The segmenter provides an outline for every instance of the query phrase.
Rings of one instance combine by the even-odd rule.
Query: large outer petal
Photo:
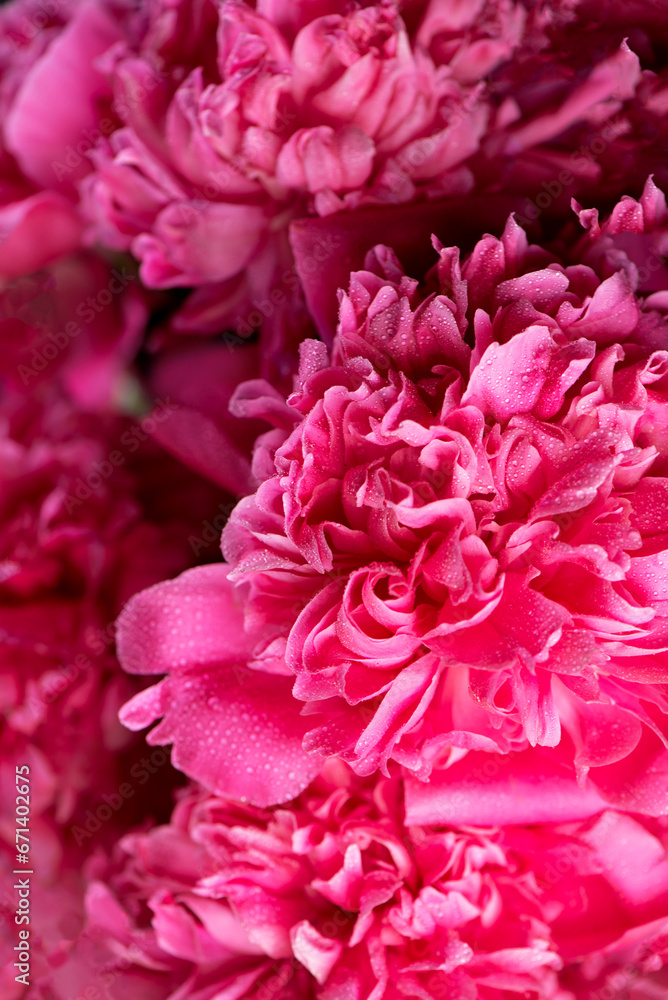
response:
[[[143,674],[171,673],[159,686],[144,691],[124,707],[120,716],[131,729],[140,729],[164,715],[162,723],[150,734],[149,743],[173,743],[173,765],[217,792],[264,806],[293,798],[315,777],[322,761],[306,755],[301,746],[306,727],[291,694],[291,679],[249,670],[247,664],[253,640],[244,633],[242,611],[235,599],[225,565],[200,567],[134,596],[118,621],[118,647],[120,660],[129,672]]]
[[[574,769],[561,761],[559,752],[535,749],[503,757],[475,751],[448,769],[433,772],[428,784],[409,777],[406,784],[406,810],[408,825],[497,825],[532,824],[544,822],[570,822],[594,815],[607,806],[591,784],[581,789],[577,784]]]

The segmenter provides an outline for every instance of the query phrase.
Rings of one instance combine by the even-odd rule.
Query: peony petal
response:
[[[575,773],[555,751],[534,750],[513,754],[505,757],[473,751],[468,753],[464,759],[444,770],[434,770],[428,784],[409,777],[406,782],[406,804],[407,822],[412,825],[446,824],[451,826],[464,825],[530,824],[545,822],[570,822],[594,815],[605,807],[605,801],[590,783],[583,789],[577,785]]]
[[[54,259],[75,249],[80,245],[83,229],[83,225],[70,202],[57,192],[45,191],[31,196],[19,202],[9,204],[0,208],[0,272],[10,278],[36,271]]]
[[[43,58],[35,63],[25,78],[4,124],[4,132],[8,148],[13,152],[27,176],[43,187],[70,189],[90,168],[87,152],[94,147],[96,136],[100,136],[98,100],[111,97],[109,85],[96,66],[96,60],[115,42],[121,38],[121,32],[103,4],[87,0],[75,7],[72,19],[49,47]],[[68,95],[56,105],[44,99],[46,94]]]
[[[308,921],[302,921],[291,929],[291,939],[293,951],[296,959],[302,963],[314,976],[319,984],[324,984],[333,968],[340,959],[344,947],[342,942],[322,936]]]
[[[141,278],[149,288],[168,288],[222,281],[239,273],[250,261],[257,249],[266,226],[266,215],[263,209],[254,205],[228,204],[201,199],[187,202],[173,203],[160,213],[155,226],[155,235],[142,234],[133,241],[132,251],[141,261]]]
[[[232,436],[225,428],[204,414],[184,406],[179,406],[170,415],[169,419],[162,424],[158,424],[152,436],[166,449],[188,466],[236,496],[244,495],[250,491],[251,471],[249,458],[237,445]]]
[[[133,728],[150,722],[150,712],[165,718],[148,736],[149,744],[173,743],[172,760],[174,766],[213,789],[260,806],[287,800],[299,793],[317,774],[321,762],[305,754],[300,744],[308,727],[299,715],[291,693],[291,679],[247,669],[251,646],[243,628],[243,619],[223,565],[202,567],[139,594],[129,603],[118,622],[118,650],[125,668],[134,673],[152,674],[171,671],[170,676],[159,684],[160,694],[145,691],[122,711]]]

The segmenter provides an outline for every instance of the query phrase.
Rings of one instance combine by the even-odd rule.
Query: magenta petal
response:
[[[90,163],[85,153],[94,146],[85,133],[99,131],[98,98],[111,96],[109,85],[95,65],[96,59],[120,38],[120,32],[102,3],[88,2],[77,5],[71,21],[27,75],[4,125],[7,144],[28,176],[40,185],[51,188],[56,187],[59,180],[69,187],[89,171]],[[71,167],[72,157],[76,165]]]
[[[605,813],[601,819],[586,835],[587,840],[595,849],[608,874],[608,878],[628,904],[638,907],[654,900],[662,893],[668,893],[668,861],[664,847],[659,839],[632,817],[610,811]]]
[[[531,750],[504,757],[474,751],[448,769],[433,771],[428,784],[409,777],[406,784],[407,824],[481,825],[528,824],[547,822],[570,822],[591,816],[605,808],[606,804],[592,785],[579,788],[574,770],[563,763],[554,751]]]
[[[133,253],[142,260],[141,275],[147,286],[155,288],[167,288],[223,281],[239,273],[250,261],[266,228],[266,215],[262,208],[250,205],[218,203],[201,199],[171,204],[160,213],[155,226],[155,235],[142,234],[133,241]]]
[[[507,343],[502,345],[492,342],[471,374],[468,388],[462,399],[463,404],[475,404],[485,413],[502,422],[515,414],[533,412],[543,418],[553,416],[561,407],[565,393],[589,364],[595,353],[595,343],[584,340],[559,348],[547,326],[535,325],[518,334]]]
[[[290,800],[300,793],[317,775],[322,763],[322,758],[307,755],[301,748],[306,727],[291,694],[292,679],[248,670],[243,663],[227,662],[208,670],[200,669],[175,675],[164,682],[162,697],[165,713],[163,720],[148,736],[149,745],[173,743],[172,764],[213,791],[262,807]]]
[[[639,316],[638,305],[628,278],[623,272],[618,272],[602,282],[595,292],[583,315],[569,326],[569,333],[575,333],[593,340],[600,346],[605,346],[625,340],[637,326]]]
[[[294,926],[291,931],[292,945],[295,956],[315,977],[319,983],[324,983],[340,958],[344,948],[342,943],[334,939],[325,937],[316,930],[308,921],[304,920]]]
[[[227,567],[216,565],[191,570],[175,580],[151,588],[133,597],[118,621],[118,650],[123,666],[132,673],[151,674],[171,671],[170,676],[127,704],[120,715],[134,729],[146,726],[163,714],[163,721],[148,735],[149,744],[173,743],[172,764],[213,790],[263,807],[295,797],[317,774],[322,762],[316,757],[308,757],[301,747],[306,727],[291,693],[292,679],[247,669],[251,641],[244,631],[242,614],[227,578]]]
[[[151,724],[163,714],[163,701],[162,697],[164,682],[161,682],[142,691],[125,704],[119,713],[120,720],[127,728],[133,731],[139,731]]]
[[[233,609],[226,567],[221,564],[192,569],[174,580],[161,583],[138,594],[127,604],[117,622],[117,645],[119,657],[125,669],[133,674],[153,674],[168,673],[172,668],[187,669],[202,664],[219,662],[230,656],[240,658],[246,648],[247,641],[241,628],[235,628],[238,611]]]
[[[374,142],[358,128],[348,126],[336,131],[327,126],[319,126],[315,128],[299,130],[292,135],[279,154],[277,165],[277,180],[287,187],[301,188],[314,192],[326,189],[333,191],[349,190],[363,185],[370,175],[373,166]]]
[[[52,191],[43,191],[19,202],[11,203],[0,208],[0,273],[10,278],[36,271],[54,259],[77,248],[80,244],[83,226],[72,205],[64,196]]]
[[[560,102],[559,110],[535,118],[520,126],[512,135],[508,144],[508,152],[517,155],[521,150],[554,137],[579,120],[587,120],[590,116],[595,117],[596,112],[605,101],[614,98],[626,99],[632,95],[641,73],[640,61],[624,40],[619,50],[611,56],[595,65],[588,77],[579,86],[574,87],[567,100]]]
[[[580,725],[579,731],[573,736],[577,749],[575,760],[576,766],[585,768],[602,766],[625,759],[637,747],[642,735],[642,726],[639,719],[614,705],[594,704],[579,705]],[[592,776],[595,780],[596,772]]]
[[[592,778],[610,803],[620,808],[644,814],[648,816],[668,816],[668,753],[656,735],[645,729],[633,754],[613,763],[594,769],[591,773]]]

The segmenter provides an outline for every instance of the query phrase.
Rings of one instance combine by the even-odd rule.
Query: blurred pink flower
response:
[[[6,281],[0,292],[0,343],[2,347],[1,371],[19,391],[31,394],[39,384],[58,382],[78,407],[84,410],[119,410],[131,391],[132,380],[129,371],[142,342],[149,313],[147,297],[141,290],[137,276],[127,262],[112,266],[93,253],[81,253],[63,256],[35,274]]]
[[[97,61],[109,48],[121,42],[133,23],[128,7],[120,0],[77,0],[46,4],[39,0],[16,0],[0,9],[0,274],[13,277],[33,272],[60,255],[81,246],[83,229],[77,209],[77,184],[91,167],[87,154],[101,136],[114,130],[120,122],[111,108],[112,90]],[[54,100],[50,96],[67,94],[67,100]]]
[[[120,669],[114,654],[114,619],[125,601],[140,589],[193,564],[188,535],[214,507],[214,491],[182,470],[151,441],[144,425],[125,418],[80,413],[52,387],[43,385],[25,398],[4,388],[0,411],[0,634],[2,638],[0,753],[0,837],[14,843],[15,765],[30,767],[32,838],[51,842],[50,853],[60,851],[58,827],[71,822],[104,793],[115,792],[123,778],[123,754],[133,741],[117,719],[119,707],[137,688]],[[160,493],[173,489],[178,496],[177,505]]]
[[[227,565],[199,570],[136,596],[119,622],[121,659],[130,672],[170,674],[123,709],[124,722],[137,730],[164,715],[150,742],[173,742],[175,764],[211,788],[263,805],[296,795],[319,756],[340,755],[360,774],[370,774],[395,760],[422,778],[474,750],[505,754],[548,746],[597,797],[656,816],[668,809],[664,577],[668,408],[665,291],[640,294],[645,275],[623,248],[649,260],[668,218],[663,196],[650,181],[640,202],[625,199],[601,228],[592,213],[580,213],[588,231],[563,260],[533,245],[511,218],[501,239],[485,236],[460,268],[457,249],[435,244],[440,258],[423,288],[405,275],[391,251],[378,246],[341,296],[339,328],[331,366],[325,345],[306,341],[297,388],[286,404],[265,382],[243,384],[231,401],[233,414],[266,418],[275,428],[258,439],[253,462],[258,490],[237,505],[222,536]],[[268,755],[285,754],[285,766],[262,769]]]
[[[36,996],[64,1000],[96,988],[102,996],[136,995],[144,997],[201,1000],[229,997],[238,1000],[310,1000],[314,979],[298,963],[259,945],[227,903],[218,900],[215,893],[198,887],[219,868],[221,853],[227,853],[222,840],[218,848],[208,842],[206,831],[217,829],[216,802],[195,791],[183,796],[169,825],[129,833],[116,844],[111,859],[99,852],[86,863],[85,921],[83,931],[61,941],[51,955],[51,969],[41,970]]]
[[[194,789],[183,792],[169,825],[132,833],[121,839],[110,862],[100,857],[88,863],[87,926],[44,980],[60,999],[74,994],[120,958],[116,989],[142,986],[151,997],[266,997],[273,978],[278,996],[329,1000],[343,996],[395,1000],[405,996],[505,1000],[514,996],[571,1000],[566,984],[578,979],[581,969],[610,968],[623,952],[644,950],[645,981],[653,983],[661,966],[659,939],[668,901],[668,836],[665,825],[606,811],[584,822],[484,829],[406,825],[400,781],[359,779],[340,762],[331,760],[306,792],[289,805],[263,811]]]
[[[86,241],[132,252],[139,259],[142,281],[151,288],[194,288],[172,317],[173,329],[185,334],[233,328],[242,338],[263,327],[262,372],[279,385],[289,376],[297,343],[311,333],[292,256],[290,225],[294,220],[360,209],[455,198],[473,190],[511,194],[528,221],[562,212],[572,194],[617,197],[625,189],[638,189],[651,169],[664,179],[666,85],[656,54],[668,35],[667,19],[649,3],[635,3],[633,19],[619,4],[609,3],[603,20],[589,3],[567,0],[554,4],[481,0],[471,3],[366,3],[343,12],[333,0],[288,4],[266,0],[252,7],[236,0],[191,2],[84,0],[43,8],[37,0],[14,0],[0,12],[0,272],[12,278],[30,272],[82,243],[81,218],[86,220]],[[42,93],[65,90],[74,96],[54,115]],[[328,247],[320,264],[333,263],[337,247]]]
[[[144,2],[125,42],[112,46],[102,62],[114,89],[114,106],[124,125],[100,138],[91,156],[95,167],[80,183],[83,211],[88,221],[88,238],[138,257],[143,282],[154,288],[196,287],[173,320],[180,332],[212,332],[231,327],[243,336],[262,326],[266,345],[261,363],[273,379],[285,376],[286,357],[305,333],[288,234],[291,221],[311,215],[325,217],[366,206],[387,206],[460,196],[474,190],[513,193],[531,220],[543,214],[545,200],[552,216],[567,206],[570,195],[597,191],[616,198],[631,183],[640,186],[650,170],[664,170],[663,79],[657,72],[649,20],[659,46],[667,33],[664,19],[638,15],[632,40],[643,61],[624,40],[629,33],[623,12],[611,9],[604,28],[584,3],[567,0],[554,4],[477,0],[473,3],[365,3],[346,10],[328,0],[301,3],[259,2],[254,8],[236,0],[199,4]]]
[[[84,185],[85,204],[102,242],[132,251],[142,260],[141,277],[153,288],[225,282],[249,268],[249,289],[270,277],[279,246],[269,234],[305,210],[309,196],[320,215],[362,203],[367,186],[374,201],[372,176],[415,137],[439,127],[438,142],[443,148],[423,174],[438,185],[440,194],[471,187],[471,173],[458,171],[458,164],[475,149],[487,115],[482,107],[464,112],[466,93],[420,53],[412,53],[407,32],[392,1],[340,13],[332,11],[306,22],[291,45],[271,19],[279,11],[255,11],[239,2],[221,4],[215,47],[208,44],[203,25],[188,24],[190,12],[179,8],[154,20],[138,57],[119,49],[114,71],[118,87],[145,89],[144,77],[163,61],[162,78],[141,108],[134,107],[124,116],[127,124],[95,152],[96,171]],[[179,66],[164,36],[178,25],[195,33],[197,62]],[[439,121],[450,105],[459,109],[455,128]],[[208,31],[216,28],[214,5],[206,9]],[[211,83],[208,62],[218,79]],[[407,189],[398,200],[412,197]]]

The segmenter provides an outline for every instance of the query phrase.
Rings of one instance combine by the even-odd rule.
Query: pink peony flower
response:
[[[587,995],[570,992],[571,985],[635,952],[638,976],[657,987],[668,890],[668,839],[665,825],[606,811],[585,822],[502,828],[415,827],[406,825],[399,779],[358,779],[340,762],[331,760],[306,792],[289,805],[267,810],[238,804],[194,788],[184,792],[169,825],[129,834],[118,845],[111,860],[95,859],[88,863],[87,925],[43,981],[62,999],[96,982],[95,970],[112,971],[117,961],[116,986],[142,988],[157,997],[210,998],[227,995],[235,975],[235,998],[262,998],[273,985],[281,997],[398,999],[405,996],[505,1000],[515,996],[568,1000]]]
[[[96,989],[104,998],[128,994],[159,998],[210,1000],[223,996],[242,1000],[264,1000],[274,996],[282,1000],[311,1000],[314,981],[308,971],[274,949],[267,950],[257,943],[228,904],[215,898],[217,894],[199,888],[201,882],[219,868],[220,849],[201,839],[207,828],[214,831],[217,818],[205,796],[195,791],[186,796],[175,810],[171,824],[133,832],[119,840],[110,859],[98,852],[86,865],[85,918],[83,932],[62,940],[50,956],[52,968],[42,971],[35,996],[61,1000]]]
[[[130,251],[140,260],[142,280],[152,288],[197,287],[173,319],[180,332],[213,332],[232,326],[243,337],[264,326],[263,372],[279,383],[289,374],[295,344],[309,333],[289,238],[290,220],[354,210],[363,205],[391,206],[478,191],[514,191],[527,221],[556,214],[574,194],[603,191],[613,199],[630,183],[638,189],[649,169],[663,171],[665,86],[653,45],[661,46],[667,28],[650,3],[636,3],[631,21],[619,4],[610,4],[602,27],[587,3],[540,4],[484,2],[454,6],[441,2],[398,4],[390,0],[342,11],[336,2],[258,3],[254,9],[236,0],[198,5],[146,0],[135,9],[118,0],[89,0],[43,9],[36,0],[13,0],[0,16],[0,104],[4,111],[0,153],[0,272],[13,277],[27,273],[81,244],[81,212],[87,220],[87,241]],[[53,116],[41,93],[64,88],[78,96]],[[324,246],[317,262],[332,262],[337,248]]]
[[[638,188],[649,169],[663,170],[665,87],[648,33],[650,23],[661,45],[663,19],[649,19],[645,3],[636,4],[633,52],[624,41],[628,18],[614,3],[602,28],[585,3],[549,5],[487,1],[468,5],[381,2],[341,11],[338,3],[258,3],[255,10],[236,0],[198,5],[146,0],[135,9],[115,0],[89,0],[42,9],[36,0],[13,0],[0,16],[0,105],[5,112],[0,144],[0,272],[12,277],[28,273],[81,244],[81,214],[87,219],[87,241],[132,252],[140,261],[142,281],[153,288],[196,287],[172,319],[179,332],[216,332],[228,326],[244,337],[263,326],[262,372],[279,384],[290,376],[296,344],[312,332],[301,299],[288,226],[295,219],[457,196],[472,190],[513,193],[526,222],[560,211],[571,195],[595,190],[614,198],[631,182]],[[78,96],[53,116],[41,93],[64,88]],[[338,249],[324,241],[315,263],[332,265]]]
[[[265,336],[264,369],[274,381],[285,376],[291,349],[307,334],[288,236],[290,221],[356,210],[365,205],[388,206],[455,197],[473,191],[514,193],[529,221],[560,213],[571,195],[603,190],[617,198],[632,177],[638,191],[650,169],[662,171],[666,132],[663,119],[665,80],[657,72],[647,13],[654,5],[641,3],[630,48],[625,16],[614,6],[603,28],[585,3],[541,4],[484,0],[472,4],[369,2],[343,10],[333,2],[279,3],[166,4],[145,2],[125,41],[111,48],[102,62],[113,86],[122,127],[101,137],[91,155],[95,167],[79,185],[90,238],[138,257],[142,279],[150,288],[197,287],[173,320],[180,332],[215,332],[227,326],[244,337],[261,326]],[[332,262],[337,249],[323,247],[324,263]]]
[[[138,595],[119,622],[121,660],[132,673],[170,675],[124,707],[123,722],[138,730],[164,715],[150,742],[174,743],[175,764],[211,788],[262,805],[292,797],[309,779],[318,756],[340,755],[362,776],[397,762],[423,780],[469,753],[520,754],[531,747],[555,748],[548,756],[581,784],[590,810],[602,799],[653,816],[668,809],[663,586],[668,353],[664,292],[642,293],[645,276],[631,257],[650,253],[666,224],[665,200],[650,180],[639,203],[626,198],[602,227],[586,212],[587,234],[561,259],[532,245],[511,218],[501,239],[485,236],[460,268],[457,250],[435,243],[440,259],[423,288],[406,276],[391,251],[378,246],[340,299],[340,322],[331,365],[324,344],[306,342],[297,387],[286,405],[274,389],[257,382],[240,387],[231,404],[234,414],[264,415],[275,427],[257,440],[253,466],[259,489],[237,505],[222,536],[227,565],[199,570]],[[271,753],[282,766],[262,768]]]
[[[486,115],[479,107],[464,122],[465,92],[419,52],[413,54],[406,30],[393,3],[373,5],[344,14],[332,11],[307,21],[290,44],[272,20],[280,10],[254,11],[238,2],[220,6],[216,47],[211,46],[203,33],[216,27],[214,6],[206,7],[207,25],[194,23],[185,7],[169,21],[166,9],[144,41],[139,57],[120,52],[115,71],[118,87],[138,86],[157,62],[167,60],[159,92],[126,115],[126,125],[95,152],[96,172],[87,182],[89,212],[103,241],[130,249],[142,260],[142,278],[154,288],[228,281],[250,267],[247,280],[251,289],[267,282],[261,274],[280,262],[280,244],[268,237],[314,199],[314,210],[323,215],[360,202],[368,181],[408,143],[436,125],[450,103],[460,109],[455,128],[442,126],[437,140],[444,148],[424,170],[425,179],[435,179],[442,193],[470,186],[470,172],[457,173],[458,164],[475,149]],[[170,50],[164,34],[175,31],[176,16],[194,37],[197,62],[177,65],[183,52]],[[217,80],[210,84],[204,78],[211,60]]]
[[[0,104],[2,123],[0,130],[0,273],[12,277],[27,274],[82,244],[83,226],[77,210],[78,194],[76,185],[91,167],[87,154],[99,138],[118,127],[119,121],[111,106],[113,93],[99,63],[100,56],[132,32],[132,18],[123,0],[77,0],[46,4],[38,0],[14,0],[0,9]],[[67,94],[67,100],[48,100],[48,95]]]
[[[115,616],[134,592],[194,562],[186,537],[215,505],[210,486],[189,477],[154,445],[144,425],[125,418],[82,415],[52,387],[42,386],[27,399],[5,389],[0,407],[0,458],[2,481],[0,548],[0,629],[2,636],[0,755],[0,836],[13,845],[15,838],[15,766],[30,768],[32,843],[44,842],[46,856],[59,854],[60,826],[79,821],[90,803],[100,804],[102,794],[115,793],[123,776],[123,755],[133,741],[117,719],[118,708],[137,688],[120,669],[113,653]],[[189,511],[176,510],[159,492],[173,489]]]

